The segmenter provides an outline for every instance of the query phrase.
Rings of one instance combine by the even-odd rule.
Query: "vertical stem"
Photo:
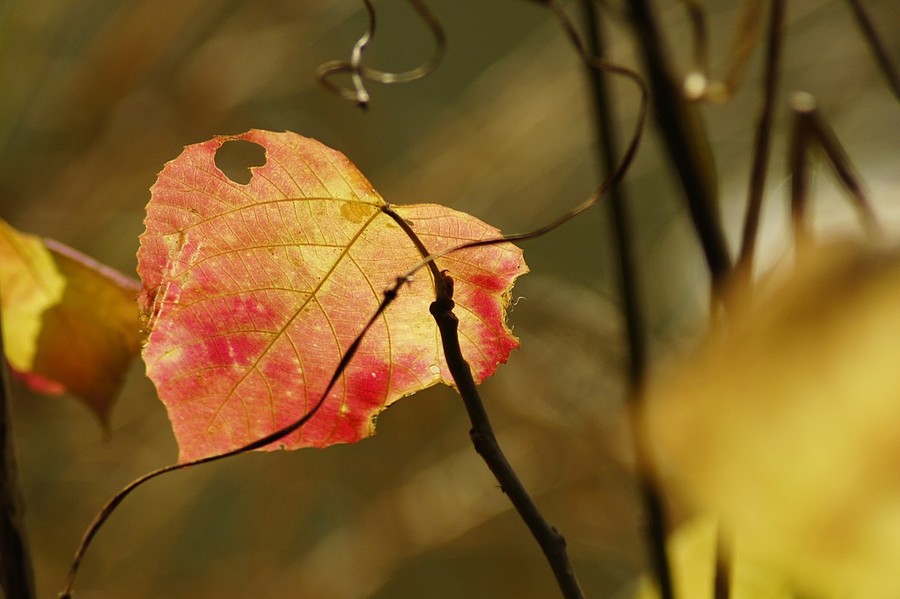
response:
[[[780,62],[785,0],[773,0],[771,5],[763,85],[763,98],[757,122],[754,143],[754,154],[750,177],[747,209],[744,222],[741,251],[739,261],[741,274],[748,282],[752,277],[753,263],[757,237],[770,148],[775,98],[777,92],[778,74]]]
[[[470,434],[475,449],[485,462],[540,546],[556,578],[564,599],[583,599],[583,593],[568,557],[565,538],[546,521],[503,453],[494,433],[470,369],[461,352],[458,334],[458,320],[452,311],[454,304],[450,296],[452,292],[452,282],[443,288],[446,294],[438,293],[438,298],[430,307],[439,329],[445,358],[459,393],[462,398],[472,426]]]
[[[671,160],[678,173],[693,223],[711,275],[714,289],[719,290],[733,267],[719,218],[715,171],[704,130],[694,108],[688,104],[682,93],[680,84],[675,80],[667,61],[669,55],[648,0],[631,0],[628,4],[635,38],[640,45],[652,93],[655,117]]]
[[[732,569],[732,563],[729,555],[725,550],[726,546],[726,541],[721,533],[721,528],[719,528],[716,540],[716,556],[713,586],[713,599],[729,599],[731,587]]]
[[[432,275],[436,300],[429,307],[438,327],[445,359],[457,390],[462,399],[471,423],[470,436],[476,451],[484,461],[543,551],[565,599],[583,599],[584,596],[568,556],[565,537],[546,521],[505,456],[497,440],[468,363],[462,354],[458,333],[458,320],[453,311],[453,279],[439,270],[426,247],[407,222],[387,205],[381,210],[396,222],[414,244],[427,265]]]
[[[809,185],[809,175],[807,149],[809,134],[808,117],[816,108],[816,101],[811,95],[804,92],[796,92],[791,101],[791,106],[794,113],[794,123],[790,140],[788,160],[788,166],[791,177],[791,216],[795,246],[799,252],[811,234],[811,229],[807,221],[807,201]]]
[[[627,194],[621,182],[610,189],[610,212],[612,220],[615,249],[617,253],[619,284],[623,304],[629,352],[629,382],[632,389],[640,388],[644,380],[647,368],[647,352],[645,342],[646,335],[637,285],[637,271],[630,229]],[[618,143],[614,124],[615,119],[605,74],[596,69],[588,68],[587,73],[593,93],[593,104],[601,177],[606,178],[617,166]],[[590,0],[581,0],[584,21],[587,29],[589,51],[597,57],[604,57],[603,33],[598,21],[594,2]]]
[[[22,506],[22,496],[18,478],[18,470],[11,423],[10,390],[3,343],[2,326],[0,324],[0,446],[3,452],[2,462],[0,462],[0,587],[9,599],[34,599],[35,591],[32,566],[28,545]]]
[[[613,228],[613,238],[618,259],[618,281],[624,312],[629,354],[629,401],[634,412],[638,411],[647,370],[646,331],[637,280],[637,265],[632,244],[633,236],[630,230],[627,196],[623,185],[617,184],[611,189],[610,209]],[[647,536],[652,564],[662,599],[671,599],[674,595],[670,567],[666,549],[666,523],[665,506],[651,474],[651,464],[644,454],[640,428],[633,419],[632,434],[638,466],[638,483],[647,518]],[[614,171],[618,162],[615,129],[615,117],[605,75],[597,69],[588,68],[587,72],[593,93],[596,132],[602,177],[606,177]],[[601,29],[593,0],[581,0],[583,19],[587,30],[589,53],[604,59],[604,46]]]
[[[705,78],[709,78],[709,34],[704,5],[701,0],[682,0],[691,22],[692,35],[693,39],[693,67],[695,71],[701,73]]]

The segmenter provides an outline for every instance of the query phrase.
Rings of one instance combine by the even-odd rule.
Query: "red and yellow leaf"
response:
[[[238,136],[222,137],[191,146],[162,170],[153,188],[138,257],[143,288],[139,301],[148,333],[144,354],[147,370],[168,410],[180,449],[180,460],[185,461],[236,448],[293,422],[316,404],[342,357],[396,279],[422,260],[417,250],[403,230],[381,210],[386,203],[346,157],[316,141],[291,133],[253,131]],[[437,383],[452,381],[443,360],[438,330],[428,310],[434,294],[428,272],[423,269],[372,328],[320,411],[302,428],[266,449],[295,448],[353,442],[373,434],[376,415],[397,399]],[[504,322],[509,294],[515,278],[527,271],[520,250],[509,243],[460,251],[437,261],[453,277],[463,348],[477,381],[489,376],[518,344]],[[432,253],[467,241],[498,236],[498,231],[469,215],[436,205],[392,206],[407,221]],[[266,148],[266,164],[253,168],[251,181],[244,186],[231,180],[215,166],[216,150],[230,140],[250,141]]]
[[[128,365],[140,348],[140,324],[135,304],[138,284],[59,243],[19,232],[0,220],[0,294],[5,353],[13,372],[34,390],[46,393],[68,392],[82,399],[104,422]]]

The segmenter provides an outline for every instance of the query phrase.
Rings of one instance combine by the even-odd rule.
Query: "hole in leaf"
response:
[[[215,153],[215,164],[228,178],[237,183],[244,185],[250,182],[252,175],[250,168],[256,166],[263,166],[266,162],[266,155],[264,147],[256,143],[243,140],[226,141]]]

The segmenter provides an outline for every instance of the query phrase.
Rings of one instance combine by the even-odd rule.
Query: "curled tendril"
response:
[[[582,61],[590,68],[629,79],[637,88],[640,94],[640,102],[636,121],[630,141],[616,168],[598,187],[591,195],[569,211],[548,224],[527,232],[468,242],[428,255],[404,276],[410,278],[423,267],[444,256],[462,250],[508,242],[531,240],[544,235],[556,229],[599,203],[609,190],[625,176],[638,151],[649,106],[649,92],[646,82],[637,72],[594,55],[588,51],[575,25],[569,17],[559,0],[539,0],[541,4],[553,12]]]
[[[427,62],[411,70],[400,72],[387,72],[365,66],[362,61],[364,51],[373,38],[376,30],[376,12],[370,0],[362,0],[367,12],[369,20],[368,30],[354,44],[349,61],[330,61],[323,64],[317,69],[317,79],[328,90],[354,102],[363,109],[367,108],[370,97],[364,81],[374,81],[386,85],[410,82],[426,77],[435,70],[443,58],[446,48],[446,39],[442,26],[436,17],[431,13],[422,0],[409,0],[411,5],[427,26],[434,38],[437,47]],[[336,84],[331,79],[334,75],[350,73],[352,88]]]

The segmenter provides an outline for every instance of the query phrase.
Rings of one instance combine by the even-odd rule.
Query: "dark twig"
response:
[[[430,309],[440,331],[445,360],[468,413],[472,427],[470,434],[476,451],[485,462],[540,546],[566,599],[582,599],[583,595],[567,554],[565,539],[556,529],[548,524],[506,458],[496,438],[468,364],[462,355],[458,335],[458,321],[453,311],[453,283],[449,275],[440,272],[428,250],[405,220],[390,209],[385,209],[385,213],[395,221],[413,242],[431,271],[434,283],[436,298]]]
[[[618,259],[618,282],[623,305],[629,353],[629,404],[638,411],[647,372],[646,330],[637,279],[637,263],[635,259],[626,193],[622,184],[616,184],[610,191],[610,211],[613,228],[613,238]],[[644,505],[647,522],[646,534],[652,565],[662,598],[667,599],[674,596],[670,566],[666,550],[667,527],[664,505],[655,481],[649,476],[649,466],[642,450],[641,427],[633,427],[632,433],[636,454],[641,460],[637,465],[638,486]],[[596,132],[601,169],[605,176],[614,171],[617,161],[617,145],[615,131],[615,119],[611,98],[604,73],[589,67],[587,73],[593,91]],[[593,0],[581,0],[583,19],[588,35],[588,46],[592,55],[600,57],[605,55],[602,30]]]
[[[773,0],[770,15],[763,81],[763,95],[754,136],[754,153],[749,184],[748,199],[742,234],[742,244],[738,261],[739,271],[748,282],[752,276],[753,265],[770,149],[775,100],[777,93],[783,31],[785,0]]]
[[[823,151],[828,162],[842,187],[846,190],[864,228],[869,235],[876,238],[880,236],[882,232],[873,208],[867,197],[862,181],[845,150],[833,131],[824,120],[818,110],[813,110],[800,116],[807,120],[810,134],[817,144]]]
[[[614,241],[619,263],[620,290],[625,310],[626,330],[629,348],[629,378],[632,389],[639,388],[645,379],[647,363],[646,334],[637,280],[637,263],[634,257],[627,194],[621,181],[610,189],[610,213],[612,217]],[[594,100],[592,104],[594,110],[598,156],[603,177],[608,177],[616,168],[618,155],[614,112],[606,78],[603,73],[586,65],[589,82],[592,88]],[[593,0],[581,0],[580,3],[588,36],[588,48],[593,55],[601,57],[605,54],[602,30]]]
[[[807,238],[811,233],[807,224],[806,213],[809,182],[807,149],[809,136],[808,119],[802,117],[807,114],[816,110],[816,104],[814,98],[808,93],[796,93],[792,99],[791,107],[795,115],[794,123],[791,134],[788,156],[789,163],[788,168],[791,178],[790,196],[791,200],[791,217],[795,246],[799,249],[803,247]]]
[[[886,79],[895,97],[900,101],[900,73],[897,68],[892,62],[888,51],[879,37],[871,20],[859,0],[848,0],[857,22],[875,57],[877,63],[883,75]]]
[[[731,552],[726,550],[728,547],[728,542],[722,533],[721,528],[718,528],[716,538],[716,555],[713,586],[713,599],[729,599],[731,591],[731,585],[733,564],[731,558]]]
[[[563,596],[569,599],[581,599],[583,594],[568,557],[565,539],[556,529],[547,523],[517,476],[500,448],[467,363],[461,354],[457,329],[458,321],[452,311],[453,301],[449,299],[433,302],[431,310],[440,330],[445,358],[464,403],[472,425],[470,435],[476,450],[499,482],[502,491],[506,494],[540,546],[552,569]]]
[[[791,174],[791,211],[795,242],[799,245],[811,234],[812,228],[808,221],[807,213],[808,205],[809,153],[814,144],[822,150],[840,185],[846,190],[867,234],[874,238],[881,237],[882,231],[874,211],[865,194],[862,183],[851,162],[835,134],[819,114],[815,97],[805,92],[798,92],[792,97],[791,106],[795,118],[791,139],[789,155],[789,170]]]
[[[458,335],[458,320],[452,311],[454,304],[452,300],[452,280],[447,277],[449,293],[432,304],[431,310],[440,331],[445,359],[469,416],[472,427],[470,435],[475,448],[487,465],[540,546],[553,572],[562,593],[566,599],[582,599],[583,594],[568,556],[565,539],[556,529],[547,523],[500,448],[467,363],[461,353]]]
[[[667,59],[670,54],[663,46],[663,38],[648,0],[632,0],[629,4],[630,17],[645,63],[654,100],[655,116],[669,155],[678,173],[694,227],[702,247],[715,290],[719,290],[731,272],[732,264],[719,217],[715,169],[704,131],[694,107],[690,106],[681,93],[681,87],[675,80]]]
[[[35,597],[35,590],[31,558],[28,546],[14,440],[11,421],[10,390],[2,336],[2,327],[0,327],[0,444],[3,454],[0,464],[0,585],[6,597],[18,599],[31,599]]]
[[[693,68],[707,79],[709,75],[709,34],[705,11],[701,0],[682,0],[689,17],[691,25],[693,41]]]

